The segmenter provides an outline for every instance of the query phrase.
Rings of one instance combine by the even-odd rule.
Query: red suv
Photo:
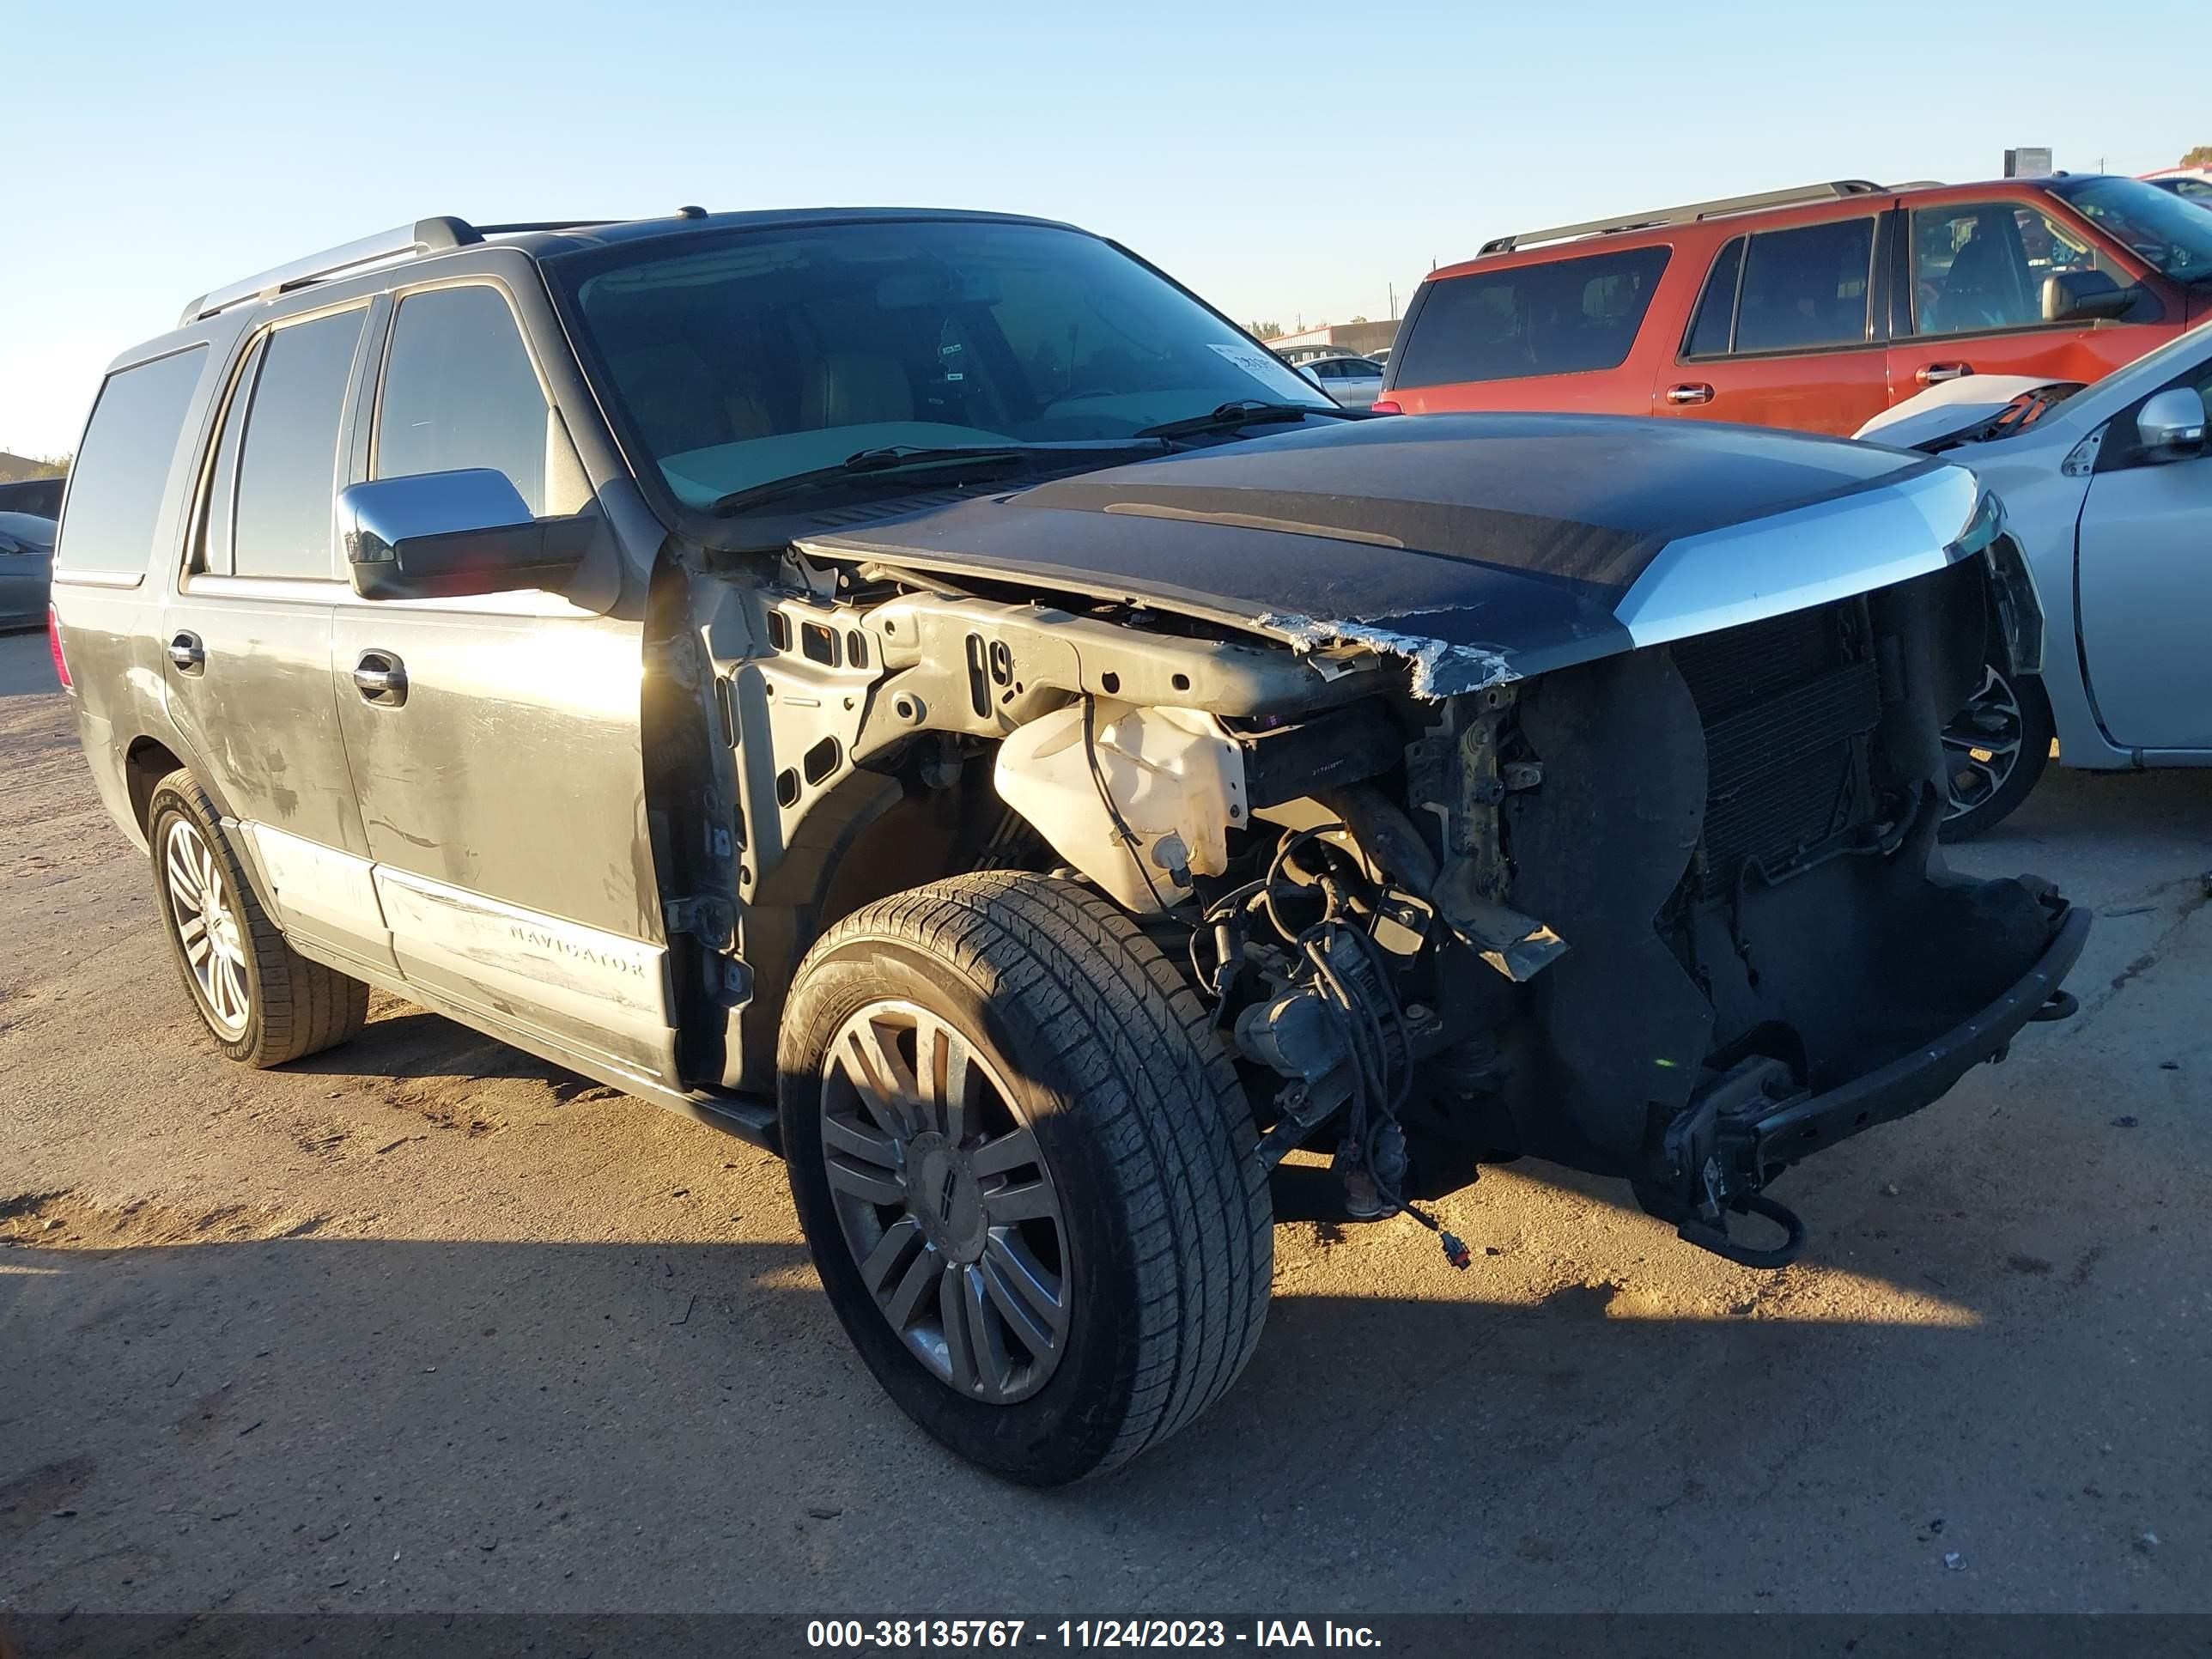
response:
[[[1882,186],[1854,179],[1497,238],[1473,260],[1433,271],[1417,289],[1395,344],[1377,411],[1411,414],[1502,408],[1678,415],[1849,434],[1875,413],[1936,382],[1976,373],[2030,374],[2090,382],[2212,313],[2212,213],[2136,179],[2060,175],[1972,185]]]

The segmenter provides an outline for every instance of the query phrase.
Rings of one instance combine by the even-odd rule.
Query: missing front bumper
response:
[[[1863,1131],[1909,1115],[1942,1097],[1974,1066],[2004,1056],[2017,1032],[2047,1010],[2072,1012],[2060,985],[2083,950],[2091,921],[2087,911],[2069,905],[2057,911],[2051,941],[2027,974],[1977,1013],[1895,1060],[1819,1095],[1784,1092],[1780,1063],[1758,1060],[1736,1067],[1694,1099],[1666,1133],[1663,1180],[1637,1183],[1637,1195],[1647,1212],[1676,1224],[1680,1237],[1745,1265],[1773,1267],[1787,1265],[1803,1246],[1803,1229],[1784,1206],[1759,1195],[1763,1188],[1788,1167]],[[1770,1250],[1743,1247],[1729,1237],[1728,1217],[1749,1210],[1785,1227],[1785,1244]]]

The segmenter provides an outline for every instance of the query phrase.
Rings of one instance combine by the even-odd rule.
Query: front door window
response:
[[[2042,284],[2051,274],[2096,270],[2124,284],[2128,281],[2086,237],[2023,203],[1997,201],[1914,210],[1911,215],[1912,289],[1915,333],[1928,336],[2030,328],[2042,325]]]

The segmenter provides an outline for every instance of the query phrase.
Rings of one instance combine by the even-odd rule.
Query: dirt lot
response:
[[[383,998],[363,1040],[277,1074],[239,1071],[210,1053],[157,936],[145,870],[97,808],[37,635],[0,641],[0,1620],[8,1610],[424,1609],[1164,1613],[1302,1606],[1342,1610],[2201,1609],[2212,1599],[2212,1285],[2203,1262],[2211,1165],[2211,775],[2054,776],[2017,820],[1960,860],[1979,871],[2040,870],[2099,912],[2072,1024],[2029,1029],[2008,1066],[1978,1071],[1939,1107],[1826,1154],[1783,1188],[1814,1229],[1807,1260],[1779,1275],[1746,1273],[1680,1244],[1610,1188],[1523,1163],[1442,1206],[1477,1258],[1455,1275],[1410,1221],[1347,1230],[1285,1223],[1270,1330],[1242,1384],[1198,1428],[1116,1480],[1051,1496],[1008,1490],[949,1462],[879,1397],[817,1296],[778,1165],[763,1154]]]

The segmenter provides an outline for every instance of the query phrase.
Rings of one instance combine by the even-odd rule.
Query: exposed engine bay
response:
[[[1802,1245],[1802,1228],[1765,1189],[1796,1159],[1932,1101],[2054,1000],[2087,921],[2033,880],[1973,881],[1947,872],[1936,847],[1942,717],[1971,694],[2006,589],[1983,559],[1747,623],[1521,676],[1504,667],[1444,691],[1414,657],[1350,634],[1282,643],[1137,602],[1018,595],[1005,585],[799,550],[787,556],[778,586],[746,592],[707,579],[693,604],[737,763],[730,873],[744,921],[726,922],[727,1086],[745,1088],[771,1060],[782,972],[836,915],[950,870],[1024,868],[1076,874],[1112,897],[1188,969],[1241,1066],[1269,1162],[1304,1146],[1331,1155],[1353,1217],[1393,1214],[1474,1179],[1479,1162],[1528,1154],[1631,1182],[1642,1204],[1697,1243],[1751,1265],[1781,1265]],[[1729,1236],[1729,1218],[1750,1210],[1784,1225],[1784,1243],[1755,1248]]]

